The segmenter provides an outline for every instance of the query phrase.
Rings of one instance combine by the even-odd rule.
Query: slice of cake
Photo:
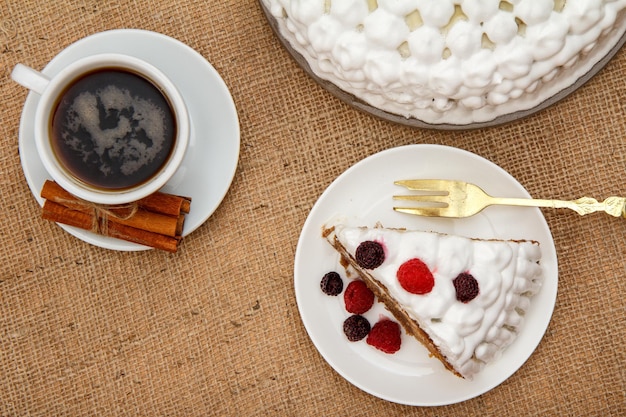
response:
[[[532,296],[538,292],[542,283],[542,270],[539,264],[541,253],[538,242],[522,240],[482,240],[431,232],[411,231],[400,229],[346,227],[341,225],[335,225],[324,230],[324,236],[341,255],[343,264],[353,267],[367,285],[407,331],[419,341],[452,372],[458,376],[470,379],[488,363],[499,357],[502,351],[511,344],[521,330],[525,314]]]
[[[373,107],[391,114],[418,119],[430,124],[462,125],[490,120],[500,115],[531,108],[572,84],[608,53],[609,46],[615,44],[624,33],[626,0],[283,0],[262,0],[283,39],[304,58],[315,75]]]

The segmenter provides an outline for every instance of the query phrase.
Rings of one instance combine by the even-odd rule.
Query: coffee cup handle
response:
[[[18,63],[11,72],[11,77],[14,81],[23,86],[40,95],[41,95],[49,83],[50,82],[50,78],[30,67]]]

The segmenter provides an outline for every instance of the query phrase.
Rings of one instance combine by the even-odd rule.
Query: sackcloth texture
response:
[[[328,365],[308,337],[297,308],[293,283],[294,255],[300,231],[314,203],[329,184],[351,165],[379,151],[407,144],[443,144],[471,151],[496,163],[517,179],[534,197],[561,198],[625,196],[626,140],[626,51],[621,51],[601,72],[573,94],[538,114],[502,126],[464,131],[442,131],[399,126],[356,110],[320,87],[296,63],[274,35],[257,0],[195,1],[136,0],[131,2],[84,0],[61,1],[7,0],[0,2],[1,113],[0,188],[0,234],[3,246],[0,263],[0,416],[201,416],[328,415],[431,416],[454,415],[514,416],[626,416],[626,328],[624,324],[626,284],[626,221],[598,213],[582,217],[572,212],[542,209],[554,237],[559,261],[558,298],[548,330],[530,359],[507,381],[477,398],[444,407],[412,407],[384,401],[353,386]],[[41,209],[26,183],[18,150],[19,122],[27,91],[9,78],[16,62],[42,69],[60,50],[89,35],[118,28],[146,29],[173,37],[195,49],[217,69],[232,94],[240,118],[241,144],[237,171],[231,187],[218,209],[199,229],[184,238],[176,255],[159,251],[119,252],[96,247],[71,236],[57,225],[41,219]]]

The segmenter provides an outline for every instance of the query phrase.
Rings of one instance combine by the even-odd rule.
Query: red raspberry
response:
[[[397,272],[397,278],[404,289],[410,293],[422,295],[430,292],[434,286],[434,277],[425,263],[419,259],[415,258],[407,261],[401,265]]]
[[[377,349],[389,354],[393,354],[399,350],[401,346],[401,332],[399,324],[389,319],[382,319],[373,326],[366,340],[367,343]]]
[[[348,312],[355,314],[362,314],[368,311],[372,306],[375,298],[373,293],[362,280],[355,280],[349,283],[344,293],[344,297],[345,307]]]

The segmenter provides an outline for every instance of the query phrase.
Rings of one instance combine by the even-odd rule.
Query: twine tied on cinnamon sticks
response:
[[[136,214],[139,206],[136,202],[118,205],[107,205],[94,203],[78,198],[79,197],[69,199],[59,197],[56,202],[67,207],[74,207],[81,212],[83,209],[91,211],[92,223],[91,232],[103,235],[108,235],[108,221],[109,217],[118,220],[129,220]]]
[[[110,206],[95,204],[79,199],[65,190],[55,182],[49,180],[44,183],[40,196],[45,199],[41,215],[45,219],[91,231],[103,235],[121,239],[132,242],[175,253],[182,238],[185,216],[190,210],[191,198],[158,192],[128,205]]]

